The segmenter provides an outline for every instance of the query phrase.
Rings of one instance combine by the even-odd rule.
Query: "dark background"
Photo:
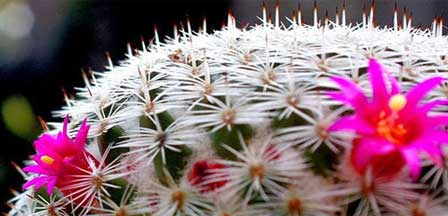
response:
[[[8,188],[20,189],[23,181],[19,173],[15,171],[10,162],[13,161],[23,167],[22,160],[34,153],[31,144],[41,130],[35,116],[39,116],[48,121],[58,120],[51,117],[51,112],[64,104],[61,86],[70,94],[74,93],[73,86],[82,86],[81,68],[102,71],[107,63],[105,54],[107,50],[115,63],[124,58],[128,41],[135,48],[141,48],[140,37],[148,41],[153,37],[154,25],[157,25],[160,36],[172,35],[173,23],[185,22],[188,16],[195,30],[201,25],[203,17],[207,17],[208,29],[218,29],[225,21],[230,8],[236,15],[239,25],[256,22],[256,16],[261,15],[262,1],[252,0],[169,1],[117,0],[112,1],[100,0],[57,0],[0,0],[0,106],[1,110],[0,127],[0,202],[3,203],[12,196]],[[448,0],[397,0],[401,15],[404,7],[413,14],[415,26],[429,27],[434,16],[448,16]],[[392,20],[394,1],[390,0],[376,1],[376,23],[390,25]],[[360,21],[363,5],[369,5],[371,1],[346,0],[348,20]],[[341,9],[343,0],[318,0],[319,14],[322,18],[327,10],[332,18],[337,5]],[[280,1],[282,16],[291,14],[297,7],[298,0]],[[302,0],[304,21],[311,24],[313,0]],[[267,1],[272,13],[276,1]],[[0,212],[7,211],[1,204]]]

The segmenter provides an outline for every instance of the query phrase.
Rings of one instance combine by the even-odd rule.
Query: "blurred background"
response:
[[[64,104],[61,87],[73,95],[75,86],[82,86],[81,69],[92,69],[96,71],[102,71],[107,63],[105,53],[109,52],[115,64],[124,57],[127,42],[140,49],[140,36],[148,41],[152,38],[155,24],[161,36],[171,36],[173,24],[186,21],[187,16],[196,30],[201,24],[203,17],[207,17],[208,29],[218,29],[226,20],[228,10],[232,10],[236,17],[240,26],[258,22],[256,17],[261,15],[262,0],[216,0],[210,1],[134,0],[0,0],[0,212],[8,211],[4,203],[11,198],[10,188],[20,190],[23,181],[20,175],[12,166],[11,161],[23,166],[23,160],[33,153],[32,142],[42,131],[37,119],[37,115],[48,121],[59,121],[51,117],[51,111],[56,110]],[[413,15],[415,26],[429,27],[435,16],[448,17],[448,0],[376,0],[375,21],[381,25],[391,25],[395,1],[402,15],[405,7]],[[296,9],[300,1],[305,23],[311,23],[314,0],[279,0],[281,16],[288,16]],[[348,20],[356,22],[361,20],[363,6],[372,4],[370,0],[346,0]],[[327,10],[330,17],[334,17],[336,7],[342,8],[343,0],[317,0],[319,16],[324,17]],[[271,14],[274,12],[275,0],[266,1]]]

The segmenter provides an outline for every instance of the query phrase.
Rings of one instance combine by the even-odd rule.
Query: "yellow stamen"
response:
[[[40,158],[42,162],[47,163],[45,164],[52,165],[54,163],[54,159],[52,157],[45,155]]]
[[[388,141],[396,144],[400,144],[403,140],[404,137],[407,133],[408,132],[404,125],[400,123],[394,122],[394,118],[392,117],[386,117],[384,112],[380,112],[380,119],[377,124],[377,133],[388,140]]]
[[[402,110],[405,106],[407,102],[407,100],[405,96],[401,94],[397,94],[395,95],[394,95],[390,98],[388,106],[393,111],[397,111],[395,112]]]

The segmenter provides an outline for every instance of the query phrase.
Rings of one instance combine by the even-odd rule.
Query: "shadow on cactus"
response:
[[[119,65],[109,65],[106,71],[89,78],[85,75],[86,87],[79,90],[75,98],[67,98],[67,105],[53,114],[66,120],[62,123],[50,123],[50,129],[34,142],[36,152],[23,170],[26,183],[22,192],[9,202],[12,208],[8,215],[153,215],[232,216],[255,215],[307,215],[311,216],[342,215],[386,215],[443,216],[448,212],[448,145],[447,82],[448,64],[447,59],[448,39],[441,34],[442,22],[436,19],[432,31],[413,28],[408,21],[406,25],[381,28],[373,25],[373,13],[361,24],[346,24],[345,11],[334,22],[327,19],[320,23],[316,12],[314,25],[303,25],[300,10],[288,26],[279,23],[277,9],[274,23],[267,19],[264,9],[261,24],[243,28],[237,28],[235,19],[230,15],[226,27],[212,33],[204,31],[193,32],[188,22],[187,29],[175,29],[174,36],[160,43],[157,36],[155,42],[137,51],[128,53],[128,58]]]

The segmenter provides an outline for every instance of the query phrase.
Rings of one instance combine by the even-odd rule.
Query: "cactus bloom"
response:
[[[85,145],[89,127],[84,119],[74,140],[67,135],[68,117],[66,117],[64,121],[63,130],[55,136],[48,134],[44,134],[33,143],[37,153],[31,157],[38,164],[28,166],[23,169],[24,171],[37,174],[38,175],[27,182],[24,186],[25,189],[34,185],[36,189],[45,186],[49,194],[52,194],[54,187],[62,188],[65,182],[70,182],[70,178],[81,173],[84,170],[90,169],[89,168],[86,158],[89,157],[95,160],[85,149]]]
[[[448,124],[448,115],[431,115],[427,114],[436,106],[443,104],[447,101],[439,100],[423,103],[419,103],[427,93],[439,85],[444,79],[440,77],[433,77],[422,82],[409,90],[406,94],[402,94],[397,81],[382,69],[381,65],[373,58],[369,62],[368,73],[373,92],[371,100],[362,92],[361,88],[352,81],[341,77],[334,77],[330,78],[342,89],[338,92],[330,92],[328,96],[354,108],[354,114],[340,118],[330,127],[331,131],[348,130],[354,131],[359,136],[352,150],[352,164],[356,170],[363,174],[370,166],[374,172],[385,167],[380,161],[387,160],[393,164],[389,164],[392,170],[381,172],[389,177],[394,174],[393,170],[397,173],[402,169],[400,164],[409,166],[411,177],[416,180],[420,173],[420,164],[419,153],[426,152],[436,164],[440,164],[442,160],[441,144],[448,142],[448,133],[441,128]],[[390,89],[387,88],[386,79],[390,84]],[[395,160],[390,160],[391,156]]]

